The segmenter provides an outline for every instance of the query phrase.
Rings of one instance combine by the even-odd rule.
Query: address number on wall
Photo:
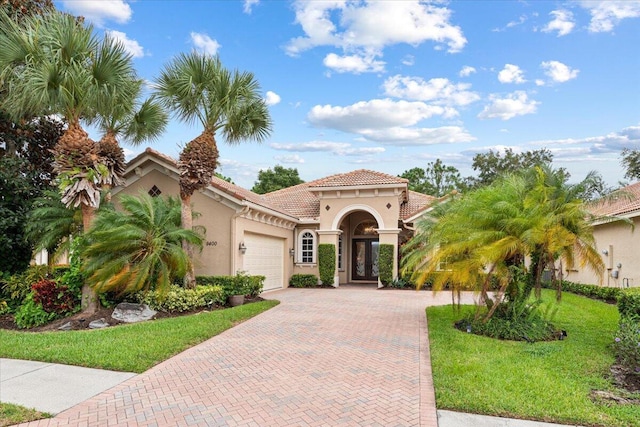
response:
[[[217,241],[206,241],[206,246],[217,246]]]

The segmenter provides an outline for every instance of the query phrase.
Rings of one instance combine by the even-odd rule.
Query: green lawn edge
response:
[[[613,390],[613,386],[606,378],[614,358],[611,346],[619,318],[616,306],[572,294],[564,293],[552,323],[568,332],[567,340],[535,343],[501,341],[459,331],[453,327],[453,322],[461,318],[464,311],[473,310],[473,306],[462,306],[459,313],[452,306],[430,307],[426,309],[434,384],[438,409],[568,424],[578,424],[588,426],[640,426],[640,405],[618,405],[593,401],[590,397],[591,390]],[[544,304],[555,304],[553,291],[543,290]]]
[[[34,421],[45,418],[50,418],[51,414],[40,412],[36,410],[9,403],[4,403],[0,402],[0,427],[4,427],[27,422]]]
[[[118,371],[140,373],[167,359],[279,304],[277,300],[267,300],[235,307],[179,317],[163,319],[96,330],[42,332],[40,333],[0,330],[0,357],[56,363]]]

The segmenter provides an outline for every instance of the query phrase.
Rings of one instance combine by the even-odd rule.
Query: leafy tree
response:
[[[640,150],[633,150],[626,148],[621,152],[621,164],[625,169],[625,173],[624,178],[632,180],[640,180]]]
[[[406,171],[399,176],[409,180],[409,189],[418,192],[436,197],[441,197],[455,190],[462,190],[465,185],[463,180],[457,168],[444,165],[440,158],[433,162],[429,162],[425,169],[417,168],[413,168]]]
[[[218,178],[228,182],[232,184],[234,183],[231,178],[223,175],[217,172],[215,172],[214,175],[215,176]]]
[[[281,189],[304,183],[304,182],[299,176],[298,170],[295,168],[286,168],[277,164],[273,169],[269,168],[266,170],[260,170],[258,174],[258,179],[251,190],[255,193],[260,194],[264,194]]]
[[[228,143],[233,144],[246,140],[262,141],[268,137],[272,127],[270,115],[265,102],[260,93],[260,86],[252,73],[226,70],[219,58],[192,52],[188,54],[180,54],[164,67],[156,83],[156,94],[160,101],[181,120],[190,123],[197,123],[203,127],[202,133],[186,145],[180,154],[179,160],[180,176],[180,195],[182,203],[182,226],[188,230],[192,229],[191,195],[197,190],[206,187],[210,182],[218,165],[218,152],[216,135],[219,131]],[[185,279],[187,287],[195,287],[195,273],[192,266]],[[192,249],[187,242],[184,247],[189,256],[193,256]]]
[[[91,26],[83,25],[82,20],[69,15],[53,11],[44,15],[25,18],[20,26],[3,14],[0,15],[0,78],[7,90],[0,106],[10,113],[14,119],[18,119],[28,114],[37,115],[56,113],[62,116],[69,125],[54,148],[54,172],[58,172],[58,180],[63,202],[67,207],[81,207],[84,231],[89,230],[95,211],[99,206],[101,187],[111,183],[110,157],[101,151],[101,146],[90,139],[80,123],[112,115],[114,102],[122,103],[133,98],[131,94],[132,82],[137,80],[131,57],[121,43],[109,37],[98,40]],[[85,312],[94,312],[97,308],[96,294],[88,286],[83,289],[82,307]]]
[[[85,258],[83,269],[91,286],[100,292],[112,291],[124,293],[155,289],[163,292],[167,290],[174,279],[184,276],[192,263],[191,259],[182,248],[182,242],[186,240],[192,244],[202,247],[203,237],[194,231],[181,228],[181,203],[175,198],[152,197],[144,193],[138,196],[123,195],[119,200],[123,210],[105,209],[98,212],[92,229],[86,234],[88,245],[83,253]]]
[[[475,188],[490,184],[502,175],[509,173],[518,173],[533,167],[541,165],[550,164],[553,159],[552,153],[546,149],[528,151],[521,153],[515,153],[509,148],[505,150],[504,154],[500,154],[500,152],[491,150],[486,153],[479,153],[474,156],[472,166],[474,171],[478,171],[478,177],[471,180]]]
[[[579,196],[584,184],[573,185],[567,184],[567,173],[544,166],[538,166],[522,173],[506,175],[491,184],[437,206],[431,215],[420,223],[416,234],[404,248],[403,271],[412,273],[412,279],[420,286],[432,279],[435,290],[441,289],[447,284],[458,290],[471,289],[479,291],[487,307],[485,322],[501,307],[500,312],[506,315],[511,312],[503,307],[525,306],[532,291],[539,288],[542,274],[545,269],[553,271],[558,260],[571,269],[577,262],[601,275],[604,268],[602,258],[596,249],[591,226],[592,216]],[[526,280],[519,280],[513,266],[528,272]],[[499,290],[495,298],[490,297],[489,288],[497,282]],[[524,263],[525,257],[531,258],[531,265],[527,271]]]

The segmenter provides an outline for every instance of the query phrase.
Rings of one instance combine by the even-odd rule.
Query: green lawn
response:
[[[566,340],[531,344],[496,340],[458,331],[451,325],[462,315],[454,312],[451,306],[427,308],[427,312],[434,381],[437,405],[440,409],[563,423],[602,426],[640,426],[640,405],[615,405],[593,402],[589,397],[591,390],[613,390],[612,386],[605,378],[613,361],[611,345],[617,325],[618,315],[616,306],[565,293],[553,322],[569,334]],[[554,291],[543,291],[543,298],[550,303],[554,298]],[[461,310],[472,310],[468,305]]]
[[[49,414],[39,412],[33,409],[28,409],[20,406],[7,403],[0,403],[0,427],[10,426],[16,424],[50,417]]]
[[[186,316],[120,326],[97,330],[35,333],[0,330],[0,357],[60,363],[87,367],[140,373],[182,351],[222,332],[237,324],[277,305],[278,301],[263,301],[226,309]]]

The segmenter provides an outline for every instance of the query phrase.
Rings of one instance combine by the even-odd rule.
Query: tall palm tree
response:
[[[406,246],[403,266],[404,272],[412,272],[413,279],[421,286],[429,279],[434,280],[434,289],[439,290],[447,283],[457,289],[478,290],[489,309],[485,318],[489,319],[513,282],[510,267],[517,264],[524,269],[525,258],[530,257],[529,277],[525,289],[516,295],[521,299],[528,299],[533,289],[539,289],[542,274],[546,267],[554,271],[557,260],[562,260],[567,269],[579,263],[602,275],[604,264],[596,249],[591,224],[593,217],[589,214],[586,204],[578,197],[585,184],[569,185],[565,173],[546,167],[536,167],[522,175],[509,175],[486,187],[481,188],[436,208],[433,215],[420,223],[416,234]],[[493,280],[497,280],[500,289],[495,300],[490,297],[489,290]]]
[[[119,199],[123,210],[104,209],[99,212],[92,228],[86,235],[88,246],[84,252],[85,260],[83,267],[92,286],[102,292],[111,291],[126,293],[152,289],[167,290],[174,279],[183,276],[189,268],[191,261],[182,248],[181,241],[187,241],[194,245],[202,245],[203,237],[194,231],[181,228],[180,219],[181,213],[180,202],[176,199],[150,196],[145,193],[138,196],[124,195]]]
[[[130,99],[131,81],[137,79],[131,58],[122,44],[108,37],[101,40],[97,38],[91,26],[86,26],[80,19],[55,11],[39,16],[26,18],[19,27],[4,14],[0,14],[0,83],[7,94],[0,102],[0,106],[17,118],[24,117],[26,113],[37,114],[60,114],[69,125],[54,149],[55,159],[54,167],[58,173],[63,203],[68,207],[81,208],[84,231],[89,230],[95,211],[100,205],[100,185],[109,180],[109,168],[100,152],[100,146],[90,139],[87,133],[82,127],[82,121],[90,122],[116,99],[121,100]],[[83,289],[82,307],[85,312],[91,312],[97,309],[96,293],[86,285]]]
[[[180,195],[182,203],[182,226],[187,229],[192,229],[191,197],[195,191],[207,187],[218,165],[218,152],[216,135],[221,134],[227,143],[234,144],[246,140],[262,141],[270,135],[272,125],[270,115],[264,100],[259,93],[260,86],[252,73],[226,70],[218,57],[191,52],[187,54],[180,54],[164,67],[156,83],[155,94],[179,119],[187,123],[197,123],[203,127],[202,133],[187,144],[182,151],[179,159],[180,175]],[[193,268],[187,274],[185,281],[187,286],[195,286],[195,276]],[[185,248],[190,256],[194,254],[188,243]]]

